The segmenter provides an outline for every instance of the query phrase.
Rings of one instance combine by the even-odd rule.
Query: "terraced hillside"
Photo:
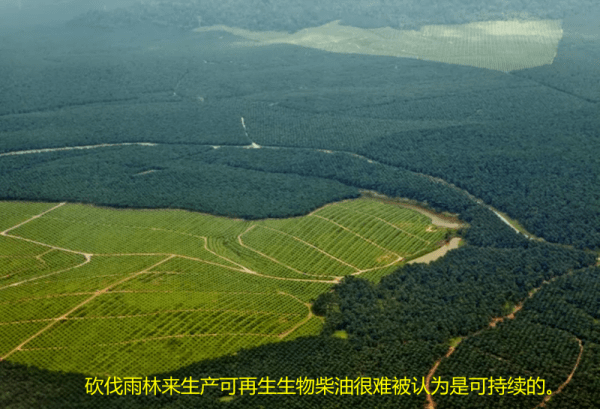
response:
[[[428,217],[409,209],[369,197],[330,204],[299,218],[246,221],[183,211],[115,210],[75,204],[0,202],[0,208],[6,216],[0,224],[0,358],[55,370],[65,370],[101,375],[146,374],[175,369],[200,360],[234,353],[240,349],[320,332],[322,320],[311,313],[311,301],[347,275],[359,275],[375,280],[396,269],[400,264],[437,248],[447,237],[450,229],[433,225]]]

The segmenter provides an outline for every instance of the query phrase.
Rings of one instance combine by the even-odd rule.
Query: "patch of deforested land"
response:
[[[469,226],[460,232],[467,244],[430,265],[405,266],[375,284],[359,278],[346,278],[314,302],[313,312],[325,318],[322,334],[253,348],[160,374],[156,378],[256,377],[284,378],[427,377],[436,361],[445,356],[451,344],[457,349],[442,361],[435,376],[530,376],[546,379],[548,389],[559,392],[545,405],[549,408],[592,407],[599,399],[597,293],[596,254],[555,243],[591,249],[599,247],[598,170],[598,127],[597,41],[569,26],[553,64],[507,74],[425,61],[354,55],[335,55],[286,45],[227,54],[207,48],[201,39],[219,42],[219,33],[172,37],[161,42],[119,32],[121,43],[101,42],[118,34],[93,35],[95,46],[79,37],[78,47],[65,46],[64,38],[46,36],[35,52],[23,53],[33,41],[10,38],[2,42],[1,81],[0,147],[2,152],[124,142],[156,143],[156,146],[128,146],[4,156],[0,158],[1,198],[81,202],[124,207],[173,207],[253,219],[305,214],[332,200],[359,196],[359,188],[425,202],[432,208],[458,214]],[[204,396],[86,396],[85,376],[44,370],[4,360],[0,364],[3,391],[0,406],[20,408],[105,407],[273,407],[323,408],[334,407],[424,407],[424,395],[344,396],[298,396],[237,395],[231,402],[220,402],[221,391],[209,389]],[[544,398],[515,396],[501,401],[451,396],[436,398],[437,407],[533,407]],[[74,253],[62,260],[56,251],[32,260],[16,261],[11,270],[86,262],[84,255]],[[505,212],[547,242],[531,241],[511,229],[473,196]],[[44,323],[22,323],[25,333]],[[507,306],[523,306],[510,318]],[[78,232],[69,238],[75,243],[84,236]],[[346,340],[330,336],[345,330]],[[491,330],[489,322],[505,317]],[[32,217],[40,205],[31,205]]]
[[[253,221],[235,220],[192,212],[162,210],[150,211],[105,209],[74,204],[41,204],[0,202],[0,209],[11,216],[0,236],[0,272],[1,316],[0,355],[3,359],[49,369],[88,373],[108,373],[112,376],[146,375],[167,370],[175,370],[194,362],[236,353],[243,349],[320,333],[323,322],[311,313],[311,302],[350,274],[376,282],[408,261],[435,250],[456,231],[433,225],[429,218],[412,210],[368,198],[332,203],[300,218]],[[178,354],[167,360],[149,357],[167,355],[179,339]]]

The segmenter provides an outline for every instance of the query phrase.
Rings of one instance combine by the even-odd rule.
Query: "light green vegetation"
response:
[[[22,222],[55,206],[55,204],[43,203],[24,203],[4,202],[0,202],[0,231],[3,231],[18,224],[18,223]]]
[[[335,331],[332,336],[342,339],[347,339],[348,335],[346,331],[344,330],[337,330],[339,331]]]
[[[411,30],[399,30],[388,27],[367,29],[341,25],[336,21],[317,27],[307,28],[291,34],[284,32],[256,32],[222,25],[197,28],[198,32],[218,30],[225,31],[250,40],[233,44],[239,46],[261,46],[273,44],[290,44],[319,49],[331,52],[415,58],[503,71],[507,71],[551,64],[556,55],[558,44],[563,35],[560,20],[512,20],[479,22],[456,25],[424,25],[419,31]]]
[[[507,301],[506,301],[502,307],[502,315],[504,316],[512,313],[515,307],[515,305],[513,302]]]
[[[11,215],[11,224],[0,237],[0,356],[9,360],[50,369],[102,375],[135,376],[171,370],[202,360],[233,353],[241,349],[320,333],[323,319],[311,314],[310,302],[346,275],[355,274],[375,281],[416,255],[436,249],[448,230],[432,225],[427,217],[411,210],[370,198],[363,198],[331,204],[303,217],[252,221],[237,220],[183,211],[114,210],[74,204],[50,204],[0,203],[0,207]]]
[[[458,346],[458,344],[462,341],[462,337],[454,337],[456,338],[451,338],[449,342],[449,346],[454,348]]]

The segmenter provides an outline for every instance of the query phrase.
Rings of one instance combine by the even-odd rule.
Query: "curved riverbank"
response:
[[[412,260],[407,262],[407,264],[420,263],[424,263],[428,264],[433,261],[437,260],[439,258],[444,256],[449,251],[458,248],[461,238],[455,237],[450,240],[449,242],[438,249],[434,251]]]

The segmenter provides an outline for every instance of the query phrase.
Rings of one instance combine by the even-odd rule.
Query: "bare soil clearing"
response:
[[[440,248],[432,252],[425,255],[412,260],[406,264],[420,263],[424,263],[429,264],[429,263],[438,259],[446,254],[450,250],[458,248],[461,240],[460,238],[452,238],[449,243],[446,244]]]

